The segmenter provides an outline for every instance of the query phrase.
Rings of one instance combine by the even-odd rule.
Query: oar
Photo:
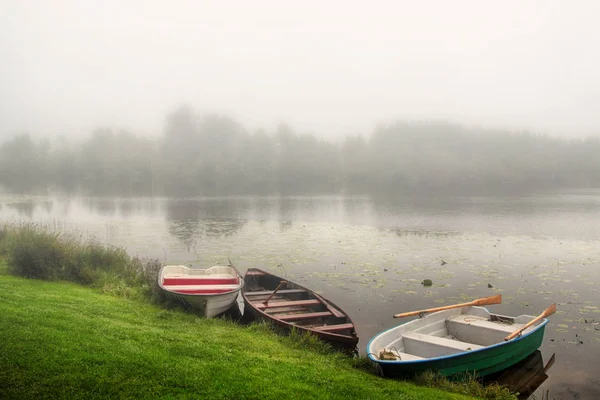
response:
[[[526,329],[542,319],[547,317],[555,313],[556,311],[556,303],[554,303],[546,309],[538,316],[529,322],[525,325],[509,335],[503,340],[508,341],[518,336],[519,335]]]
[[[427,313],[439,311],[470,306],[477,306],[497,304],[501,303],[502,299],[500,294],[493,296],[474,300],[470,302],[434,308],[429,309],[398,314],[394,315],[394,318],[401,318],[416,315],[421,315]]]
[[[230,259],[228,256],[228,258],[229,266],[234,269],[234,270],[238,276],[239,279],[243,279],[243,275],[240,272],[234,265]]]
[[[287,283],[287,281],[283,280],[282,280],[277,287],[263,303],[265,305],[267,305],[268,301],[274,296],[279,289]]]

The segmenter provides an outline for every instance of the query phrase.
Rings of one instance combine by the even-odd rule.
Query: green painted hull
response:
[[[466,372],[473,373],[478,376],[485,376],[505,369],[524,359],[536,351],[541,345],[544,336],[545,324],[534,331],[525,336],[506,342],[487,347],[479,350],[426,360],[410,361],[390,361],[374,360],[379,367],[382,375],[388,377],[399,377],[413,375],[427,371],[436,371],[445,376],[449,376]]]

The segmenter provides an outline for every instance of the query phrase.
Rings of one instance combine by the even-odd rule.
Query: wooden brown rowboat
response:
[[[287,331],[294,328],[314,334],[322,340],[348,351],[355,351],[359,339],[354,324],[346,313],[333,303],[316,293],[304,287],[259,269],[252,268],[247,271],[244,279],[245,283],[242,294],[244,300],[245,316],[249,313],[255,318],[270,321]]]

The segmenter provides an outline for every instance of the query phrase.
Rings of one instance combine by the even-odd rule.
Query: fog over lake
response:
[[[553,399],[600,398],[600,293],[600,121],[597,110],[600,99],[599,1],[458,1],[284,2],[271,0],[241,1],[115,1],[4,1],[0,18],[0,224],[32,223],[47,230],[126,249],[133,256],[203,267],[232,260],[241,269],[260,267],[326,295],[348,313],[356,324],[362,353],[370,337],[398,323],[393,314],[502,293],[503,302],[492,309],[503,315],[537,314],[556,301],[559,310],[550,319],[540,352],[545,362],[556,356],[547,381],[534,393],[539,399],[548,388]]]

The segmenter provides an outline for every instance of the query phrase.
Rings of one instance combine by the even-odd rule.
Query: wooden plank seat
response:
[[[314,327],[313,329],[324,332],[332,332],[345,330],[350,329],[351,329],[355,326],[351,323],[345,323],[347,324],[327,325]]]
[[[299,300],[297,301],[290,301],[274,302],[270,302],[266,305],[261,302],[252,302],[257,308],[263,310],[269,308],[275,308],[295,306],[309,306],[321,304],[320,300]]]
[[[469,343],[447,338],[413,332],[407,332],[403,334],[403,344],[404,352],[426,358],[437,357],[480,349],[484,347],[473,343]]]
[[[307,291],[308,290],[300,289],[283,289],[277,291],[277,294],[289,294],[306,293]],[[269,291],[265,291],[247,292],[244,294],[247,296],[260,296],[269,295],[273,293],[273,290]]]
[[[467,315],[460,315],[446,320],[446,326],[449,334],[462,340],[475,343],[486,346],[503,342],[505,337],[509,334],[519,329],[523,324],[514,323],[510,324],[495,322],[482,318],[478,318]],[[527,328],[530,330],[534,328]]]
[[[275,316],[282,315],[284,315],[294,313],[305,313],[309,310],[304,306],[286,306],[288,307],[268,308],[265,312]]]
[[[332,316],[332,313],[328,311],[321,312],[307,313],[287,314],[281,315],[277,315],[277,318],[283,321],[294,321],[308,319],[312,319],[316,318]]]

